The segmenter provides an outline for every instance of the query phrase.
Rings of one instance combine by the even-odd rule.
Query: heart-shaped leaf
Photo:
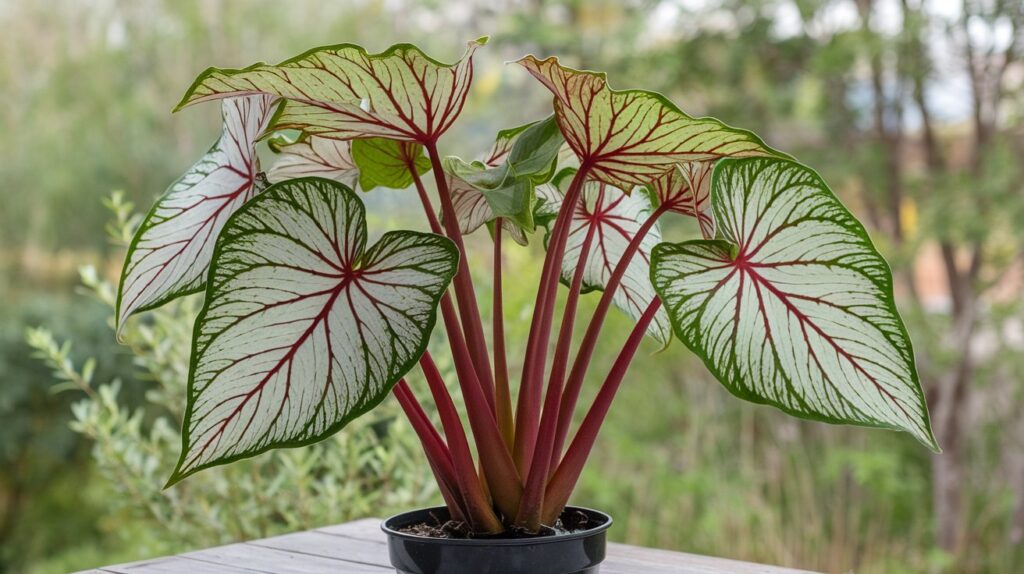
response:
[[[320,177],[334,180],[353,188],[358,180],[359,172],[352,158],[351,142],[330,139],[313,136],[306,136],[295,142],[276,136],[269,140],[270,147],[280,155],[267,173],[268,180],[273,183],[304,177]]]
[[[594,227],[594,234],[585,265],[581,293],[604,289],[632,239],[640,232],[643,224],[654,209],[648,192],[640,188],[628,195],[618,189],[601,182],[592,181],[585,184],[583,198],[574,211],[561,272],[561,281],[567,285],[571,284],[589,228]],[[657,295],[650,280],[650,258],[652,249],[661,242],[661,231],[656,222],[645,234],[636,253],[632,258],[612,299],[615,305],[635,320],[639,318],[650,303]],[[671,326],[665,311],[660,309],[648,328],[648,335],[666,346],[671,340]],[[547,198],[544,205],[545,210],[557,210],[561,202],[561,195]]]
[[[651,186],[659,203],[669,211],[697,218],[704,239],[712,239],[715,235],[715,224],[710,212],[710,197],[711,175],[714,164],[713,160],[679,163],[676,168],[659,177]]]
[[[277,129],[299,129],[308,134],[342,140],[369,137],[378,137],[423,143],[433,142],[451,126],[461,111],[472,79],[472,53],[488,39],[482,38],[469,43],[467,52],[460,61],[451,65],[439,63],[411,44],[398,44],[379,54],[370,54],[362,47],[346,44],[317,48],[276,65],[258,63],[243,69],[208,69],[199,76],[178,104],[178,109],[194,103],[229,96],[265,93],[289,99],[276,125]]]
[[[223,129],[221,136],[205,155],[171,186],[150,210],[130,243],[119,285],[116,314],[118,330],[132,313],[159,306],[174,298],[199,291],[203,286],[216,239],[223,225],[232,214],[259,191],[257,183],[259,163],[255,153],[256,142],[268,127],[277,105],[274,97],[259,95],[225,100],[222,105]]]
[[[367,250],[364,208],[355,192],[327,179],[305,178],[275,184],[232,217],[218,239],[205,304],[196,323],[181,460],[169,482],[173,483],[203,468],[258,454],[271,448],[297,446],[321,440],[379,403],[421,356],[435,322],[437,304],[456,271],[459,257],[455,246],[446,237],[409,231],[389,232]]]
[[[871,243],[862,225],[849,213],[815,172],[797,163],[778,159],[720,160],[712,181],[712,206],[723,242],[702,240],[656,246],[653,253],[652,280],[667,309],[677,336],[702,358],[713,374],[735,395],[754,402],[773,405],[793,415],[833,423],[845,423],[905,430],[930,448],[937,449],[915,366],[911,342],[894,305],[890,269]]]
[[[786,157],[781,153],[765,145],[762,140],[750,132],[728,126],[713,118],[691,118],[661,94],[640,90],[617,91],[609,88],[604,74],[562,67],[554,57],[542,60],[527,56],[517,61],[553,93],[555,114],[566,141],[583,163],[589,164],[594,177],[619,188],[629,190],[632,186],[649,184],[680,162],[717,158],[773,155]]]
[[[413,184],[413,174],[410,169],[415,169],[418,176],[431,170],[431,162],[423,153],[423,147],[418,144],[381,138],[369,138],[352,141],[352,157],[359,170],[359,181],[362,191],[369,191],[378,186],[394,189],[405,189]]]

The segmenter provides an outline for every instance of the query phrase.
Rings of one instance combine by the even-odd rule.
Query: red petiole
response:
[[[585,268],[596,233],[596,225],[589,226],[582,244],[560,324],[545,392],[544,383],[559,284],[574,211],[583,199],[583,189],[590,171],[585,161],[573,177],[553,225],[541,275],[527,344],[514,418],[505,347],[502,288],[502,220],[494,221],[493,279],[492,368],[467,260],[467,251],[458,228],[455,210],[435,144],[425,146],[431,161],[441,212],[439,221],[424,184],[409,159],[410,170],[432,232],[448,236],[459,250],[462,259],[452,286],[455,297],[444,294],[440,307],[480,463],[477,468],[457,410],[429,353],[420,362],[443,423],[444,439],[434,430],[405,385],[395,393],[420,436],[447,503],[464,516],[475,531],[494,532],[513,524],[532,532],[557,518],[578,478],[611,401],[659,305],[652,303],[630,336],[563,461],[561,454],[589,362],[614,293],[642,240],[664,210],[659,208],[645,221],[614,270],[569,371],[569,355]]]

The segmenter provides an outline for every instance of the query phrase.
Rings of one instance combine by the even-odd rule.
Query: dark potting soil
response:
[[[570,534],[600,526],[586,514],[577,510],[565,510],[553,526],[542,526],[538,533],[530,533],[522,529],[512,528],[498,535],[474,535],[465,522],[450,520],[443,520],[439,516],[432,514],[432,521],[413,524],[398,529],[399,532],[432,538],[453,539],[475,539],[492,540],[538,538]]]

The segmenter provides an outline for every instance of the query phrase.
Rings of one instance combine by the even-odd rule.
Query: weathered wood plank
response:
[[[308,574],[385,574],[393,571],[388,561],[385,536],[380,529],[380,519],[364,519],[307,531],[195,551],[176,556],[100,568],[77,574]],[[610,543],[607,558],[601,568],[602,574],[814,574],[807,571],[649,548]]]
[[[181,556],[203,560],[213,563],[227,565],[247,564],[258,565],[259,570],[278,574],[335,574],[342,571],[348,574],[383,574],[393,570],[382,565],[372,565],[272,548],[251,543],[239,543],[187,553]]]
[[[373,566],[390,567],[385,544],[381,542],[372,542],[312,531],[298,533],[253,541],[248,544],[295,553],[321,557]]]
[[[652,564],[675,565],[684,565],[686,569],[678,571],[687,573],[702,574],[719,574],[723,573],[740,574],[815,574],[813,572],[714,557],[614,543],[609,543],[608,555],[616,558]]]
[[[359,540],[386,543],[386,537],[380,527],[381,519],[369,518],[319,528],[315,531],[334,535],[338,535]]]
[[[248,564],[242,564],[230,565],[218,564],[181,556],[167,557],[124,564],[102,567],[99,571],[105,574],[205,574],[251,574],[255,573],[266,574],[266,571],[255,569]]]

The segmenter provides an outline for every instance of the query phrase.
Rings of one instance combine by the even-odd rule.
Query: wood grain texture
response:
[[[386,574],[393,571],[389,565],[384,534],[380,529],[380,520],[371,518],[323,527],[308,531],[199,550],[178,555],[83,571],[76,574],[332,574]],[[601,567],[601,574],[814,574],[807,571],[615,543],[609,543],[608,557]]]

